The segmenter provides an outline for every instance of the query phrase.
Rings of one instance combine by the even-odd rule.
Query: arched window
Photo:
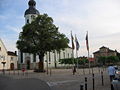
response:
[[[63,52],[63,56],[65,60],[65,52]]]

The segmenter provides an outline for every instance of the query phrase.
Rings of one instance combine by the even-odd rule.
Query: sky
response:
[[[88,30],[89,44],[90,50],[90,54],[91,56],[93,52],[98,51],[100,47],[104,46],[114,50],[116,49],[119,53],[120,51],[120,4],[120,0],[35,0],[37,4],[36,5],[37,10],[39,10],[40,14],[42,14],[46,13],[51,17],[53,18],[54,22],[55,25],[59,27],[59,31],[64,34],[71,40],[71,30],[74,37],[76,33],[80,46],[79,52],[79,56],[87,56],[87,52],[85,40],[86,33]],[[16,45],[16,41],[18,40],[19,34],[22,30],[22,28],[25,24],[25,20],[24,15],[25,10],[28,9],[28,1],[30,0],[0,0],[0,37],[9,51],[13,51],[17,50]],[[69,45],[71,46],[71,41]]]

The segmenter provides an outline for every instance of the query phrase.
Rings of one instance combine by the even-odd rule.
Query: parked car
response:
[[[120,79],[115,78],[112,82],[113,90],[120,90]]]
[[[112,82],[112,83],[114,90],[120,90],[120,67],[116,67],[115,78]]]
[[[118,68],[115,73],[115,78],[116,78],[120,79],[120,68]]]
[[[114,67],[117,71],[118,70],[118,66],[115,65]]]

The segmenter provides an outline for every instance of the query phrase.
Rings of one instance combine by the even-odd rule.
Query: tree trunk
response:
[[[57,68],[56,56],[56,53],[54,49],[54,60],[55,68]]]
[[[44,55],[39,55],[39,60],[38,67],[39,71],[38,69],[39,72],[44,72],[45,71],[44,68]]]

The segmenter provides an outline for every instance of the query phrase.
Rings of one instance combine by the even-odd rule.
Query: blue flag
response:
[[[79,49],[80,46],[76,36],[75,34],[75,38],[76,46],[76,50],[80,50]]]

